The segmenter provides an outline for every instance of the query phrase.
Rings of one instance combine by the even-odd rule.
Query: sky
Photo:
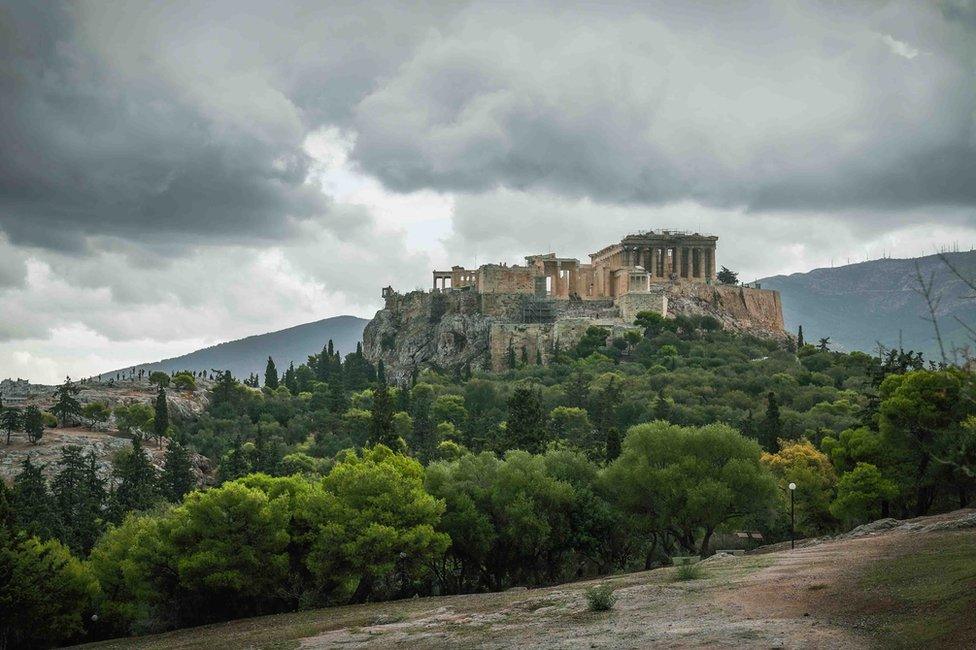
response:
[[[381,306],[380,287],[412,290],[430,285],[430,269],[519,259],[528,254],[551,251],[580,258],[636,230],[674,228],[718,235],[718,262],[750,279],[879,257],[925,255],[943,246],[976,246],[976,1],[916,2],[456,2],[442,3],[213,1],[209,2],[13,2],[0,4],[0,376],[50,383],[189,352],[199,347],[341,314],[369,317]]]

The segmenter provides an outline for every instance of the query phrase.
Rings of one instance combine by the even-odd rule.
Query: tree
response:
[[[71,382],[70,377],[67,377],[64,383],[57,387],[54,394],[55,404],[51,407],[51,411],[58,419],[62,427],[68,426],[71,421],[81,413],[81,406],[75,396],[80,392],[80,388],[76,386]]]
[[[803,347],[805,343],[802,324],[798,326],[797,341],[797,348],[798,350]]]
[[[765,415],[760,425],[760,442],[766,450],[773,450],[777,448],[777,441],[782,431],[782,425],[780,417],[780,412],[778,400],[776,394],[771,391],[767,395],[767,405]]]
[[[824,337],[819,339],[818,346],[818,350],[822,352],[828,352],[830,349],[830,337]]]
[[[424,488],[424,469],[416,460],[394,453],[384,446],[379,445],[371,449],[364,449],[361,455],[346,453],[322,481],[325,493],[312,493],[309,511],[316,514],[310,523],[317,532],[306,561],[318,582],[336,602],[352,601],[361,602],[377,593],[395,595],[414,580],[427,575],[431,565],[446,552],[451,540],[446,533],[434,531],[445,508],[444,502],[430,495]]]
[[[0,409],[0,426],[4,431],[6,435],[6,444],[10,445],[10,438],[12,433],[21,431],[23,424],[23,418],[19,410],[12,408]]]
[[[717,278],[720,283],[726,285],[735,285],[738,281],[738,273],[731,270],[724,266],[723,265],[717,275]]]
[[[150,405],[143,403],[134,403],[129,405],[122,405],[116,406],[113,412],[119,430],[137,437],[141,436],[154,416],[154,409]]]
[[[127,512],[146,510],[156,503],[158,496],[158,486],[156,472],[142,446],[141,439],[137,437],[132,440],[131,447],[118,452],[113,462],[113,476],[115,484],[111,506],[115,521],[120,521]]]
[[[668,328],[668,321],[660,314],[656,312],[646,311],[642,311],[637,313],[635,318],[634,325],[643,329],[645,338],[652,338],[658,335],[663,331]]]
[[[162,439],[166,437],[169,426],[169,420],[167,400],[167,396],[164,388],[160,386],[154,403],[153,434],[156,439],[158,448],[162,446]]]
[[[196,487],[196,481],[193,472],[189,453],[185,447],[176,441],[170,441],[164,459],[163,471],[160,480],[161,493],[163,498],[172,503],[179,503],[185,495]]]
[[[607,429],[606,436],[606,451],[605,462],[609,464],[619,457],[621,450],[621,444],[620,433],[616,426],[612,426]]]
[[[82,417],[88,421],[89,428],[94,430],[98,426],[107,422],[111,415],[111,411],[107,405],[99,402],[91,402],[83,406],[81,410]]]
[[[608,489],[616,496],[621,507],[641,518],[660,536],[671,538],[689,552],[707,553],[712,534],[719,525],[741,519],[765,519],[775,503],[777,490],[773,479],[760,462],[760,449],[756,442],[747,439],[727,425],[714,424],[703,427],[682,427],[658,421],[632,427],[625,438],[620,457],[608,467],[605,478]]]
[[[779,449],[776,453],[763,452],[761,460],[777,480],[783,497],[788,498],[788,485],[793,482],[797,486],[794,494],[797,528],[809,537],[822,534],[835,525],[830,510],[830,504],[837,481],[836,472],[828,457],[806,440],[792,441],[780,440]],[[780,512],[786,512],[785,506]]]
[[[897,486],[891,481],[884,478],[878,468],[868,463],[858,463],[853,470],[842,475],[837,485],[837,498],[830,505],[830,512],[837,518],[845,521],[849,525],[855,525],[873,520],[881,515],[882,504],[896,497],[898,492]]]
[[[576,347],[576,353],[579,358],[585,358],[598,350],[606,346],[606,342],[611,332],[607,328],[598,326],[588,326]]]
[[[518,386],[508,401],[508,417],[506,423],[505,434],[502,439],[503,446],[498,451],[505,451],[509,449],[520,449],[534,453],[538,453],[544,447],[546,432],[546,414],[543,407],[540,392],[527,386]]]
[[[573,447],[582,451],[592,458],[603,456],[605,441],[600,439],[585,410],[581,408],[558,406],[550,412],[548,422],[551,439],[565,441]]]
[[[28,405],[24,411],[23,422],[23,427],[29,441],[36,446],[41,439],[44,432],[44,420],[41,411],[34,405]]]
[[[514,340],[510,337],[506,355],[507,365],[509,369],[513,370],[517,368],[517,363],[515,349],[514,344]]]
[[[178,372],[172,376],[172,381],[173,385],[177,390],[192,391],[196,390],[196,380],[192,373],[185,372]]]
[[[149,374],[149,384],[156,385],[161,388],[169,387],[170,381],[170,377],[167,373],[160,371],[154,371]]]
[[[98,585],[87,567],[72,555],[69,550],[56,540],[42,541],[36,537],[15,537],[0,529],[0,647],[18,648],[51,647],[77,640],[84,631],[84,617],[98,591]]]
[[[567,406],[586,409],[589,405],[590,379],[581,370],[577,369],[571,376],[565,387]]]
[[[250,473],[250,462],[244,449],[242,437],[238,435],[235,439],[232,448],[222,457],[219,467],[219,475],[221,482],[233,480],[244,476]]]
[[[396,442],[393,437],[393,417],[394,411],[388,388],[385,384],[381,384],[373,393],[373,405],[371,411],[369,441],[371,445],[382,444],[396,448]]]
[[[273,359],[269,355],[267,362],[264,377],[264,386],[272,390],[278,389],[279,383],[279,376]]]
[[[22,463],[20,473],[14,478],[12,494],[13,508],[17,527],[32,535],[45,539],[57,537],[59,533],[58,513],[42,472],[43,466],[35,465],[28,456]]]
[[[664,396],[664,391],[663,387],[658,392],[658,394],[654,404],[654,415],[655,419],[668,421],[671,417],[672,409],[671,405]]]

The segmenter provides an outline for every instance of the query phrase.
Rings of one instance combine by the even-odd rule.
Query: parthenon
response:
[[[614,298],[630,293],[646,293],[666,285],[685,283],[712,284],[716,277],[716,236],[665,230],[632,234],[589,255],[591,262],[583,264],[576,258],[558,257],[554,252],[527,256],[525,265],[485,264],[473,270],[456,265],[448,271],[433,271],[433,286],[434,290],[463,289],[484,293],[520,293],[552,298],[588,300]]]

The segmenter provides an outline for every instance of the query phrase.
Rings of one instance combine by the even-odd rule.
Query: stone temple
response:
[[[665,230],[634,233],[589,255],[588,263],[550,253],[526,256],[524,265],[484,264],[475,269],[455,266],[448,271],[433,270],[433,289],[402,294],[387,286],[383,291],[385,305],[364,330],[364,353],[373,363],[383,359],[389,379],[404,384],[426,367],[450,373],[460,370],[504,370],[513,347],[520,358],[545,364],[557,348],[572,347],[591,324],[605,327],[614,337],[633,327],[634,318],[640,311],[653,311],[664,316],[706,314],[714,316],[728,329],[770,338],[785,339],[779,293],[757,287],[719,284],[716,271],[716,236]]]

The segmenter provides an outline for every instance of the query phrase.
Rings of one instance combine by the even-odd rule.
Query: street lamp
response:
[[[795,549],[795,536],[794,500],[794,493],[797,487],[795,482],[791,482],[788,486],[790,495],[791,527],[791,550]]]

